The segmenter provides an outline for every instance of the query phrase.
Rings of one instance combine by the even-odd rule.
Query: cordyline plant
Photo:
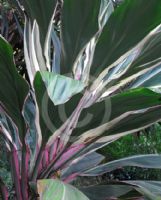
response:
[[[55,18],[61,1],[51,0],[42,1],[38,0],[23,0],[14,2],[23,10],[25,16],[24,47],[26,66],[30,80],[29,84],[17,72],[14,64],[12,48],[3,37],[0,37],[0,107],[1,113],[0,132],[4,139],[9,157],[13,182],[15,191],[15,199],[20,200],[36,199],[49,200],[83,200],[134,199],[146,199],[157,200],[161,199],[161,182],[153,181],[123,181],[109,182],[103,185],[94,185],[87,187],[75,188],[69,184],[80,176],[98,176],[123,166],[136,166],[146,168],[161,168],[161,155],[138,155],[102,164],[104,157],[95,151],[126,135],[143,129],[160,120],[161,120],[161,96],[159,92],[161,76],[161,61],[160,57],[161,47],[161,0],[126,0],[114,10],[112,0],[63,0],[61,11],[61,19],[57,24],[60,28],[60,33],[55,24]],[[10,199],[7,188],[0,178],[1,195],[4,200]]]

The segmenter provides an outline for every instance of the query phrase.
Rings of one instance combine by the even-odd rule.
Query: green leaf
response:
[[[100,154],[96,153],[97,152],[93,152],[91,153],[90,153],[75,160],[74,161],[73,163],[69,164],[69,166],[63,170],[61,178],[63,180],[72,174],[80,174],[84,172],[85,171],[86,171],[94,166],[97,166],[100,162],[104,160],[105,157]]]
[[[96,33],[98,30],[98,18],[100,7],[100,5],[101,1],[97,0],[88,0],[88,4],[86,0],[65,0],[64,3],[62,13],[62,22],[61,31],[62,47],[61,66],[63,71],[61,72],[66,73],[71,72],[75,61],[77,58],[79,53],[83,50],[85,46]]]
[[[49,97],[50,97],[54,104],[55,105],[57,105],[62,104],[66,102],[74,95],[81,92],[84,88],[84,84],[82,82],[69,78],[65,76],[60,75],[53,72],[41,72],[41,75],[44,82],[46,86],[48,93]]]
[[[161,105],[157,106],[155,106],[145,109],[138,110],[134,111],[130,111],[125,113],[111,121],[88,131],[83,134],[80,138],[77,143],[91,143],[96,140],[102,137],[103,136],[107,136],[107,141],[114,140],[131,133],[135,133],[141,130],[146,128],[151,125],[161,120],[161,114],[160,116],[161,110]]]
[[[132,111],[128,113],[123,114],[122,117],[116,119],[120,120],[111,126],[114,126],[110,128],[109,129],[106,133],[105,131],[105,135],[109,135],[122,133],[126,132],[127,133],[133,133],[141,130],[146,128],[147,127],[160,120],[161,120],[161,114],[160,116],[161,109],[161,105],[157,106],[154,106],[150,108],[139,110],[135,112],[136,111]],[[112,120],[111,123],[112,125]]]
[[[144,168],[151,168],[160,169],[161,167],[161,155],[158,155],[152,154],[150,155],[141,155],[133,156],[117,160],[106,163],[95,167],[90,169],[83,173],[83,175],[90,176],[97,176],[105,173],[110,172],[118,168],[124,167],[127,166],[132,166]]]
[[[131,70],[128,71],[123,77],[123,78],[128,77],[146,68],[146,69],[151,67],[156,64],[161,62],[160,61],[160,53],[159,53],[161,50],[161,35],[160,30],[161,32],[161,27],[158,29],[157,29],[145,43],[138,57],[132,64],[130,67]],[[160,68],[158,64],[158,67],[155,69]],[[148,76],[148,73],[145,75]],[[149,78],[145,79],[148,80]]]
[[[153,88],[157,88],[161,87],[161,67],[160,63],[157,67],[151,70],[150,70],[146,73],[145,73],[134,81],[130,86],[132,88],[140,87]]]
[[[54,13],[54,11],[56,4],[57,1],[55,0],[47,0],[43,1],[37,0],[24,0],[22,1],[21,1],[28,16],[32,22],[35,20],[36,20],[40,30],[40,36],[42,47],[44,47],[45,41],[47,34],[50,22],[51,22],[52,17]]]
[[[121,185],[121,182],[119,186],[119,184],[115,184],[111,185],[113,184],[101,185],[96,185],[87,187],[83,187],[79,189],[91,200],[104,200],[116,197],[119,197],[126,194],[133,189],[131,188],[133,187],[126,185]]]
[[[37,149],[34,147],[38,145],[38,135],[35,124],[35,118],[36,112],[35,103],[31,96],[29,96],[26,100],[24,107],[24,117],[26,122],[29,129],[28,130],[28,134],[26,136],[26,142],[30,151],[30,172],[33,167],[34,167],[35,163],[35,158],[37,153]]]
[[[136,190],[142,194],[149,200],[161,200],[161,182],[157,181],[140,181],[136,180],[138,181],[123,181],[126,183],[130,185],[133,185]]]
[[[161,105],[161,94],[156,93],[151,91],[151,90],[143,88],[138,88],[140,89],[135,89],[127,91],[117,95],[113,96],[110,98],[107,97],[105,100],[97,103],[88,108],[84,109],[81,114],[79,121],[81,121],[85,118],[88,123],[81,127],[78,127],[75,129],[73,134],[79,135],[88,130],[91,129],[95,128],[104,124],[111,121],[112,120],[129,111],[133,111],[148,108],[154,106]]]
[[[111,98],[111,113],[110,120],[115,119],[113,118],[117,117],[123,113],[134,110],[137,110],[146,108],[158,105],[161,105],[161,94],[156,93],[146,88],[136,88],[138,89],[134,89],[124,92],[121,93],[112,97]]]
[[[160,61],[160,56],[161,44],[160,46],[161,40],[161,34],[160,32],[161,28],[160,26],[155,29],[155,30],[151,32],[147,38],[148,38],[144,44],[138,56],[131,65],[130,65],[128,70],[125,70],[125,73],[116,81],[118,82],[122,81],[128,83],[128,86],[125,85],[125,87],[132,88],[141,87],[145,87],[152,88],[157,87],[157,89],[160,85],[161,72]],[[133,76],[134,78],[130,80],[128,80],[128,79]],[[137,74],[137,78],[132,75],[136,74],[135,75]],[[140,48],[138,46],[137,50]],[[130,54],[129,58],[132,55]],[[123,67],[124,69],[124,65],[123,63]],[[138,45],[141,46],[143,45]]]
[[[69,101],[65,104],[57,105],[56,107],[52,101],[49,96],[44,82],[40,72],[37,72],[36,77],[35,75],[34,86],[36,95],[36,99],[39,109],[39,118],[40,124],[43,140],[42,140],[44,144],[46,143],[50,136],[52,136],[55,131],[65,122],[72,113],[74,109],[78,103],[80,99],[80,94],[76,95]],[[56,97],[58,97],[57,94]]]
[[[0,39],[0,105],[4,110],[10,117],[16,125],[19,131],[19,135],[22,142],[26,133],[26,127],[22,113],[24,102],[29,92],[29,87],[27,83],[18,73],[14,64],[13,57],[13,52],[11,47],[1,36]]]
[[[125,0],[114,12],[109,19],[102,32],[97,44],[94,56],[93,64],[91,70],[91,75],[97,75],[104,69],[113,63],[119,58],[133,47],[139,42],[152,30],[161,23],[161,2],[157,0],[132,0],[134,1],[129,0]]]
[[[44,81],[42,79],[40,72],[37,72],[37,73],[34,80],[34,85],[36,97],[37,105],[38,103],[39,113],[39,121],[41,129],[41,132],[43,140],[42,139],[43,144],[45,144],[49,138],[56,130],[56,129],[60,127],[62,122],[60,120],[58,117],[58,107],[54,105],[54,104],[51,100],[48,95]]]
[[[89,200],[82,192],[70,185],[64,183],[58,180],[50,179],[45,179],[43,180],[38,180],[38,185],[37,183],[38,188],[38,192],[40,196],[40,199],[47,200],[51,199],[58,200]]]

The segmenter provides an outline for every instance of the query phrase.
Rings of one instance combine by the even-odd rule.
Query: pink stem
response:
[[[30,155],[29,150],[26,144],[23,145],[22,156],[21,172],[21,184],[22,194],[23,200],[28,200],[28,179],[29,159]]]
[[[32,173],[31,180],[31,181],[35,182],[37,178],[39,170],[39,168],[41,164],[43,156],[44,148],[44,146],[41,146],[38,154],[34,168]]]
[[[20,174],[19,161],[18,157],[17,152],[13,147],[12,149],[11,156],[10,160],[11,164],[12,178],[14,183],[15,189],[17,200],[23,200],[21,192],[20,179]]]

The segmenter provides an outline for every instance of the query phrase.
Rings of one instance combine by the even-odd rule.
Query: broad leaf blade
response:
[[[145,0],[138,0],[140,1],[135,0],[131,1],[132,0],[125,0],[113,13],[105,26],[99,39],[96,48],[91,72],[94,76],[98,74],[104,69],[113,63],[119,58],[133,47],[139,42],[152,30],[161,23],[161,11],[160,13],[161,6],[161,2],[157,0],[149,0],[148,2]]]
[[[124,185],[122,185],[118,183],[119,184],[115,184],[111,185],[113,184],[101,185],[97,185],[93,186],[85,187],[80,188],[81,191],[91,200],[103,200],[119,197],[126,194],[130,191],[132,190],[132,186]]]
[[[25,103],[24,108],[24,117],[29,128],[29,130],[26,136],[26,142],[28,146],[30,153],[30,172],[33,167],[34,167],[35,163],[35,160],[37,155],[38,139],[38,132],[36,128],[35,121],[36,110],[34,100],[30,97],[28,97]]]
[[[158,26],[155,30],[151,31],[151,33],[135,48],[138,52],[136,57],[133,63],[126,68],[128,69],[124,71],[121,76],[119,76],[119,72],[118,70],[117,74],[118,75],[114,74],[115,83],[119,83],[121,81],[122,86],[120,87],[122,88],[126,88],[147,87],[152,88],[157,87],[157,89],[160,85],[161,67],[160,68],[161,62],[161,58],[159,53],[161,48],[160,41],[161,43],[161,36],[160,29],[161,31],[161,26]],[[124,69],[124,62],[126,63],[129,58],[130,58],[131,54],[131,52],[128,57],[122,62],[122,68],[121,66],[120,71],[121,73],[121,69]],[[113,71],[114,71],[116,67],[114,67]],[[116,77],[118,77],[117,79],[116,81]]]
[[[103,174],[114,170],[118,168],[121,168],[127,166],[132,166],[146,168],[151,168],[160,169],[161,163],[161,155],[157,155],[153,154],[154,155],[142,155],[129,157],[113,161],[94,167],[94,168],[87,171],[82,174],[82,175],[91,176],[95,176]]]
[[[123,78],[128,77],[133,74],[138,72],[145,68],[149,68],[153,65],[161,62],[161,56],[159,52],[161,51],[161,26],[158,26],[156,30],[151,33],[151,37],[146,41],[139,55],[135,61],[134,61],[130,67],[131,70],[128,71],[123,77]],[[159,66],[158,68],[160,68]]]
[[[144,88],[139,88],[135,89],[124,92],[121,93],[112,97],[111,98],[111,113],[110,120],[111,120],[120,115],[123,113],[134,110],[137,110],[146,108],[158,105],[161,105],[161,94],[156,93],[148,89]]]
[[[42,47],[44,47],[45,42],[49,26],[50,23],[53,15],[54,14],[54,10],[56,5],[56,0],[48,0],[44,1],[34,0],[24,0],[22,1],[21,1],[28,16],[32,22],[35,20],[36,20],[40,30],[41,35],[40,33]]]
[[[96,140],[103,136],[105,136],[109,137],[109,140],[117,139],[119,137],[124,136],[131,133],[134,133],[146,128],[151,125],[161,120],[161,114],[160,116],[161,109],[161,105],[159,106],[155,106],[150,108],[133,111],[128,111],[130,112],[125,113],[111,121],[100,126],[94,129],[92,129],[88,131],[81,135],[77,143],[91,143]]]
[[[72,162],[70,164],[67,168],[63,170],[61,178],[63,179],[63,180],[69,176],[73,175],[71,174],[76,174],[78,175],[84,172],[84,171],[88,171],[89,168],[90,170],[93,166],[97,166],[104,158],[105,157],[95,152],[93,152],[87,155],[76,159]],[[69,180],[70,182],[70,179]]]
[[[123,181],[126,183],[130,185],[133,185],[136,190],[142,194],[149,200],[161,200],[161,182],[157,181]]]
[[[46,86],[48,93],[49,96],[55,105],[57,105],[62,104],[66,102],[74,95],[81,92],[84,88],[84,84],[79,81],[75,80],[71,78],[69,78],[65,76],[60,75],[53,72],[41,72],[41,75],[44,82]]]
[[[13,59],[13,52],[11,47],[1,36],[0,38],[0,82],[1,80],[0,89],[0,105],[9,116],[14,122],[16,125],[19,131],[21,140],[22,140],[26,133],[25,130],[25,126],[26,126],[22,115],[23,105],[24,107],[24,102],[29,91],[29,87],[26,81],[20,76],[16,70]]]
[[[38,105],[39,111],[39,118],[42,135],[44,144],[48,141],[49,137],[53,135],[56,130],[67,120],[72,113],[74,109],[78,103],[80,99],[80,98],[79,94],[74,96],[73,97],[72,99],[65,104],[58,105],[54,105],[53,101],[51,99],[48,94],[48,92],[40,72],[37,72],[36,77],[35,75],[34,85],[36,96],[36,100]],[[62,94],[58,93],[60,95],[59,97],[61,97]],[[58,85],[57,85],[58,87],[60,86]],[[55,96],[58,97],[57,95]]]
[[[58,106],[55,106],[48,95],[48,93],[44,82],[40,73],[41,72],[37,72],[37,73],[34,80],[34,86],[36,97],[36,99],[39,111],[39,121],[41,129],[41,132],[43,140],[42,139],[43,144],[45,144],[49,138],[56,130],[56,129],[60,127],[62,123],[59,117],[59,113]]]
[[[104,124],[105,123],[109,122],[115,118],[129,111],[133,111],[143,109],[154,106],[160,105],[161,103],[161,95],[157,93],[151,91],[151,90],[143,88],[138,88],[140,89],[135,89],[113,96],[110,98],[106,97],[103,101],[96,103],[90,107],[87,108],[82,111],[79,121],[83,121],[85,118],[87,123],[88,124],[84,123],[84,126],[75,128],[73,135],[74,134],[78,135],[90,129],[96,128],[96,127]]]
[[[64,3],[62,13],[62,22],[61,31],[62,47],[61,66],[63,70],[62,71],[63,73],[67,73],[72,71],[73,65],[78,56],[78,54],[82,51],[85,46],[95,34],[98,30],[98,18],[100,6],[101,1],[97,0],[88,0],[88,4],[86,0],[65,0]]]
[[[91,42],[88,42],[84,50],[84,51],[81,52],[77,58],[77,60],[74,64],[73,70],[74,76],[76,80],[80,80],[85,83],[88,84],[90,76],[89,74],[91,65],[92,63],[94,53],[97,41],[98,36],[101,32],[104,26],[108,20],[114,9],[113,5],[112,0],[101,0],[100,10],[98,18],[99,25],[99,29],[98,33],[95,34],[90,41]]]
[[[130,83],[130,88],[143,87],[149,88],[154,89],[152,88],[157,88],[161,87],[161,81],[160,83],[161,77],[161,64],[158,64],[154,69],[150,70],[146,73],[145,73],[139,77],[131,84]]]
[[[58,200],[89,200],[82,192],[70,185],[64,183],[58,180],[50,179],[39,180],[37,186],[38,184],[38,192],[40,196],[40,200],[47,200],[51,199]]]

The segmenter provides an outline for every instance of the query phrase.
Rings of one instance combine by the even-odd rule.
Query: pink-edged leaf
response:
[[[26,101],[24,107],[24,109],[23,114],[28,127],[28,129],[25,140],[27,146],[29,150],[30,156],[30,162],[29,171],[31,172],[35,163],[36,157],[38,153],[39,149],[38,144],[38,132],[35,123],[36,113],[36,109],[34,101],[31,96],[29,96]]]
[[[43,145],[39,150],[36,160],[33,170],[30,175],[30,181],[32,182],[36,182],[37,177],[43,166],[42,167],[42,162],[44,150],[44,149]]]
[[[47,148],[46,147],[43,154],[42,165],[43,168],[47,167],[47,166],[49,163],[49,149]]]
[[[144,199],[153,200],[161,200],[161,182],[159,181],[141,181],[137,180],[135,181],[123,181],[123,183],[130,185],[136,190],[140,193],[146,198]]]
[[[24,144],[24,145],[22,149],[22,154],[21,169],[21,185],[22,195],[23,199],[28,199],[28,188],[29,190],[28,186],[29,170],[29,164],[30,156],[30,152],[27,144]]]
[[[54,170],[54,172],[61,169],[65,167],[66,163],[68,163],[69,160],[72,160],[73,156],[75,156],[80,150],[84,148],[84,144],[81,144],[77,145],[71,146],[59,157],[61,158],[51,161],[50,163],[46,169],[42,171],[41,176],[40,174],[40,178],[49,177]]]
[[[17,151],[13,148],[12,147],[11,160],[11,166],[12,178],[14,183],[16,194],[17,200],[23,200],[21,191],[21,187],[20,182],[21,182],[19,162]]]
[[[120,197],[127,194],[129,192],[133,190],[132,186],[126,185],[119,182],[115,182],[114,184],[112,183],[107,184],[103,185],[95,185],[86,187],[78,188],[91,200],[116,200],[121,199],[118,197]]]
[[[10,141],[13,146],[17,149],[21,149],[22,145],[21,141],[20,140],[18,128],[12,119],[0,105],[0,125],[3,130],[3,132],[4,138],[5,138]]]
[[[82,176],[96,176],[101,175],[105,173],[109,172],[121,167],[132,166],[144,168],[149,168],[160,169],[161,163],[161,155],[155,154],[151,154],[147,155],[137,155],[112,161],[95,167],[90,169],[83,173],[82,172]]]
[[[71,177],[76,175],[77,173],[77,176],[83,173],[83,172],[96,166],[101,162],[103,161],[105,157],[100,154],[96,153],[97,152],[93,152],[89,154],[88,154],[85,156],[80,157],[72,161],[68,166],[68,167],[63,170],[61,178],[62,180],[66,180],[70,181]]]
[[[50,161],[55,160],[57,154],[58,148],[60,142],[60,138],[58,136],[55,140],[53,145],[51,145],[50,152]]]
[[[9,144],[11,144],[8,146],[9,150],[10,152],[11,150],[11,146],[13,146],[16,151],[17,149],[17,147],[10,134],[3,124],[0,122],[0,132],[3,136],[4,140]]]
[[[68,183],[69,183],[76,179],[79,175],[79,173],[74,173],[69,176],[63,179],[63,182]]]
[[[80,144],[78,145],[77,145],[69,147],[69,150],[68,148],[64,154],[62,154],[62,155],[59,160],[58,160],[54,166],[55,169],[56,167],[56,169],[60,167],[61,167],[62,164],[66,162],[64,161],[66,161],[82,149],[85,145],[84,144]]]

